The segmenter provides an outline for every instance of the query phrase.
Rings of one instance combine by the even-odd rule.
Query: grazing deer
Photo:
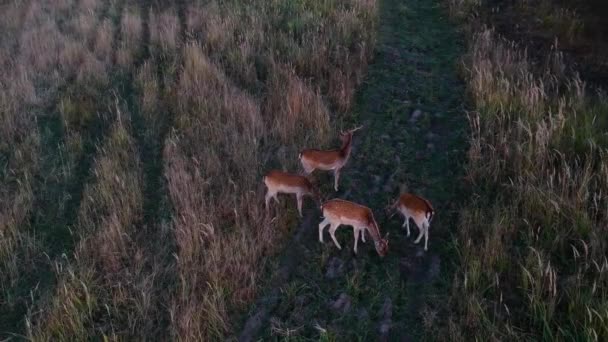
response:
[[[426,252],[428,247],[429,227],[435,212],[429,201],[419,196],[409,193],[403,193],[389,209],[399,211],[404,217],[405,221],[402,226],[407,228],[407,237],[410,237],[410,231],[409,220],[412,218],[419,230],[419,234],[414,243],[419,243],[424,234],[425,240],[425,244],[424,249]]]
[[[307,195],[313,197],[313,199],[320,203],[320,196],[316,187],[304,176],[291,174],[273,169],[264,176],[264,182],[267,188],[267,192],[265,198],[266,211],[269,209],[270,199],[273,198],[278,204],[277,193],[296,194],[298,212],[301,217],[302,215],[302,198]]]
[[[369,233],[374,241],[376,251],[380,257],[384,257],[388,250],[388,234],[383,238],[381,238],[379,229],[372,212],[369,208],[349,201],[338,199],[332,199],[321,205],[324,220],[319,225],[319,241],[323,244],[323,231],[326,226],[330,224],[329,232],[332,239],[338,249],[342,249],[340,245],[337,241],[335,236],[335,232],[340,225],[349,225],[353,227],[354,235],[354,252],[357,253],[357,245],[359,237],[365,242],[365,229]]]
[[[341,148],[336,150],[328,150],[306,149],[300,152],[299,158],[306,175],[308,175],[317,169],[327,171],[333,170],[334,174],[334,187],[335,191],[338,191],[338,185],[341,168],[347,163],[351,152],[352,142],[352,137],[354,132],[362,128],[362,126],[356,128],[340,133],[340,138],[342,142]]]

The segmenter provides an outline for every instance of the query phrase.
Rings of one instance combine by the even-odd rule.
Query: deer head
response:
[[[389,233],[387,233],[384,238],[381,238],[376,241],[375,242],[375,247],[377,252],[380,257],[384,257],[387,254],[388,250],[388,239]]]
[[[362,126],[361,126],[345,131],[341,131],[340,134],[340,139],[342,143],[343,147],[350,143],[351,142],[353,133],[358,130],[364,127]]]

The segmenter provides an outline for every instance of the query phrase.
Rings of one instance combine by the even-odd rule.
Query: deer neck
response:
[[[368,226],[367,229],[371,236],[374,241],[376,242],[380,240],[380,233],[377,225],[375,221],[376,220],[373,220],[371,225]]]

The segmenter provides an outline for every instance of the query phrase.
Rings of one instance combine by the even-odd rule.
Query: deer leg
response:
[[[323,231],[324,229],[330,222],[326,217],[319,225],[319,242],[323,243]]]
[[[273,197],[270,191],[267,191],[266,195],[265,196],[265,206],[267,212],[269,209],[270,201],[271,197]]]
[[[300,217],[302,217],[302,195],[298,193],[296,196],[297,198],[297,206]]]
[[[354,228],[353,227],[354,237],[354,253],[357,254],[357,247],[360,233],[360,229]]]
[[[330,227],[329,232],[332,239],[337,248],[341,250],[341,247],[337,240],[335,236],[335,232],[339,225],[334,225],[333,223]]]
[[[429,229],[429,224],[430,223],[426,222],[422,225],[424,226],[425,242],[424,250],[427,251],[428,247]]]
[[[406,216],[404,224],[405,228],[406,226],[407,232],[407,237],[411,236],[410,235],[410,227],[409,223],[410,219],[409,216]]]
[[[334,172],[334,179],[335,177],[334,183],[334,187],[335,191],[338,191],[338,185],[340,173],[340,169],[335,169]]]
[[[417,222],[416,225],[419,229],[419,234],[414,243],[417,244],[419,243],[424,234],[424,230],[420,224],[419,226]]]
[[[366,243],[365,237],[365,233],[366,229],[364,228],[363,228],[359,230],[360,237],[363,243]]]

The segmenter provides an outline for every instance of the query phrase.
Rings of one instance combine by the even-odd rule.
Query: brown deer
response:
[[[288,194],[295,194],[296,196],[299,215],[302,216],[302,200],[303,196],[310,196],[318,203],[320,203],[320,196],[316,187],[304,176],[292,174],[276,170],[272,170],[264,176],[264,182],[267,188],[267,192],[265,196],[265,202],[266,210],[269,210],[270,200],[272,197],[278,204],[277,194],[281,193]]]
[[[388,248],[388,234],[383,238],[381,238],[379,229],[372,212],[369,208],[349,201],[338,199],[332,199],[321,205],[324,220],[319,225],[319,241],[323,244],[323,231],[326,226],[330,224],[329,232],[332,239],[337,248],[341,249],[340,245],[336,239],[335,232],[340,225],[349,225],[353,227],[354,235],[354,252],[357,253],[357,244],[360,237],[365,243],[365,229],[369,233],[374,242],[375,248],[379,256],[383,257],[387,254]]]
[[[330,150],[306,149],[300,152],[299,158],[304,170],[305,174],[308,175],[317,169],[327,171],[333,170],[334,174],[334,188],[337,192],[340,173],[341,170],[347,162],[350,156],[352,145],[352,137],[354,132],[362,128],[362,126],[340,133],[340,138],[342,142],[342,145],[340,149]]]
[[[430,202],[422,197],[409,193],[404,193],[397,199],[393,205],[389,207],[389,210],[395,210],[401,213],[405,220],[402,226],[407,228],[407,237],[410,237],[410,230],[409,221],[411,217],[419,230],[419,234],[414,243],[419,243],[423,235],[425,238],[425,244],[424,249],[426,252],[428,248],[429,228],[430,224],[435,212]]]

